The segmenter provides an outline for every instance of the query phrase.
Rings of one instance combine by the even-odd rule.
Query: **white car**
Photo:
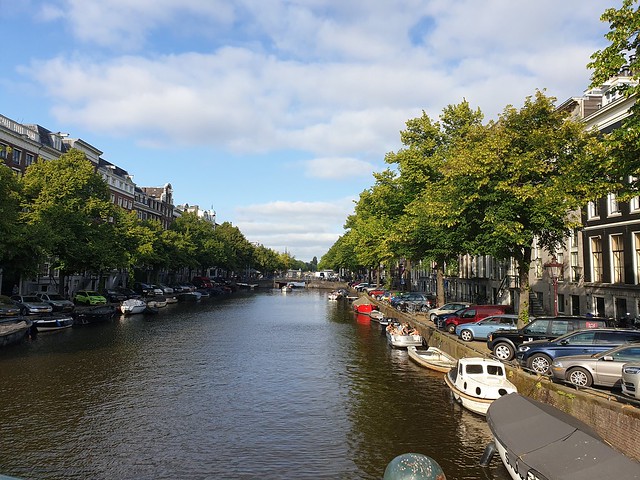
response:
[[[468,307],[470,305],[467,303],[447,303],[441,306],[431,309],[427,312],[428,316],[430,320],[434,321],[437,316],[442,314],[453,313],[461,309]]]
[[[640,362],[625,363],[622,368],[622,393],[640,400]]]

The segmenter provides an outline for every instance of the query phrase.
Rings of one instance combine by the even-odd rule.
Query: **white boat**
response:
[[[406,348],[410,346],[423,346],[423,339],[421,335],[413,335],[395,334],[387,331],[386,335],[388,341],[392,347],[399,348]]]
[[[496,360],[477,357],[459,359],[454,367],[446,374],[444,378],[454,397],[464,408],[481,415],[486,415],[488,408],[494,400],[510,393],[517,392],[517,388],[507,379],[504,365]]]
[[[151,308],[161,308],[166,307],[167,303],[166,298],[161,296],[157,296],[155,297],[151,297],[147,299],[147,305]]]
[[[147,307],[147,303],[145,301],[138,299],[128,299],[121,302],[120,309],[123,314],[128,315],[143,313]]]
[[[288,293],[286,292],[291,292],[293,288],[289,285],[285,285],[281,288],[282,292]]]
[[[165,297],[166,299],[167,304],[173,304],[178,303],[178,300],[176,295],[170,295]]]
[[[42,333],[55,332],[63,330],[72,327],[74,323],[73,317],[69,315],[70,316],[64,316],[40,317],[33,320],[33,324],[35,327],[38,333]]]
[[[383,313],[378,310],[374,310],[370,312],[370,316],[372,320],[377,321],[383,320],[385,317]]]
[[[490,407],[487,413],[487,422],[495,441],[487,446],[481,464],[488,465],[496,449],[512,480],[533,479],[605,479],[628,480],[640,478],[640,464],[615,450],[601,439],[594,429],[572,416],[550,405],[514,393],[497,399]]]
[[[445,373],[447,372],[456,365],[456,359],[439,349],[435,347],[422,348],[414,346],[409,346],[407,349],[409,357],[419,365],[432,370]]]

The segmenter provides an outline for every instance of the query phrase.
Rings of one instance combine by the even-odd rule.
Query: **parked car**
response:
[[[77,304],[92,305],[101,305],[107,303],[107,299],[96,291],[88,290],[81,290],[77,291],[74,297],[74,302]]]
[[[568,382],[579,387],[589,387],[593,385],[609,387],[621,387],[623,366],[630,362],[640,362],[640,344],[625,344],[596,354],[586,355],[560,356],[554,360],[551,367],[551,372],[555,381]]]
[[[137,293],[143,296],[149,296],[162,295],[161,289],[157,289],[152,285],[146,283],[140,282],[135,282],[133,286],[133,290]]]
[[[409,293],[408,295],[402,296],[400,300],[396,304],[396,308],[403,311],[411,310],[416,311],[426,311],[435,305],[436,299],[433,295],[422,293]]]
[[[524,343],[536,340],[551,340],[559,337],[562,335],[576,330],[594,328],[603,328],[612,326],[610,320],[602,318],[592,317],[585,317],[560,316],[556,317],[539,317],[534,319],[521,329],[515,330],[498,330],[490,334],[487,340],[487,346],[492,352],[494,356],[500,360],[505,361],[512,360],[518,347]]]
[[[4,295],[0,295],[0,317],[12,317],[20,315],[20,309],[9,297]]]
[[[470,306],[471,305],[467,303],[451,302],[438,307],[430,309],[427,313],[430,320],[434,322],[438,315],[452,313]]]
[[[493,315],[509,313],[513,313],[513,307],[510,305],[473,305],[451,316],[444,321],[444,329],[450,333],[454,334],[458,325],[477,322],[478,321],[489,316]]]
[[[53,307],[49,304],[43,301],[35,295],[12,295],[11,299],[18,308],[19,308],[22,315],[29,315],[50,313],[53,311]]]
[[[434,324],[437,328],[442,329],[446,328],[445,327],[445,323],[447,319],[453,316],[455,316],[464,311],[467,307],[464,307],[454,312],[448,313],[442,313],[437,315],[434,320]]]
[[[532,341],[519,346],[516,354],[516,358],[519,364],[539,374],[548,374],[553,360],[561,356],[594,354],[606,351],[614,347],[628,343],[640,341],[640,331],[624,329],[609,328],[607,329],[592,329],[575,331],[549,341],[545,340]]]
[[[102,291],[102,295],[106,298],[109,303],[119,303],[129,298],[126,294],[115,289],[106,289]]]
[[[175,293],[173,288],[167,285],[163,284],[154,284],[153,286],[154,288],[158,288],[162,290],[162,294],[160,295],[172,295]]]
[[[202,289],[213,288],[213,284],[210,278],[205,276],[197,276],[193,278],[191,283],[196,286],[197,289]]]
[[[502,314],[487,317],[474,323],[460,325],[456,327],[456,335],[464,341],[469,342],[475,340],[486,340],[491,333],[500,329],[506,329],[513,330],[517,329],[518,315],[514,314]]]
[[[40,292],[35,295],[42,300],[42,301],[51,305],[54,311],[59,312],[72,312],[75,308],[75,304],[71,301],[65,298],[61,295],[56,293],[44,293]]]
[[[636,362],[627,363],[622,368],[622,393],[635,398],[640,399],[640,362],[636,361]]]
[[[133,289],[121,286],[117,286],[113,289],[120,294],[125,295],[127,299],[138,298],[142,296],[133,290]]]

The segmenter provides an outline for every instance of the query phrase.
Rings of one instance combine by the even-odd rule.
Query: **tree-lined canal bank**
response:
[[[356,319],[348,302],[328,302],[324,290],[306,289],[285,293],[275,290],[248,293],[196,304],[172,304],[153,317],[119,317],[111,323],[73,329],[54,335],[41,335],[35,340],[0,352],[3,397],[1,433],[5,452],[0,461],[0,472],[27,479],[174,478],[203,479],[234,478],[310,478],[380,479],[388,462],[401,453],[416,452],[431,456],[443,467],[448,479],[507,479],[507,473],[497,461],[486,470],[477,464],[490,437],[485,420],[466,412],[453,402],[440,375],[426,371],[409,361],[406,351],[390,349],[377,326]]]

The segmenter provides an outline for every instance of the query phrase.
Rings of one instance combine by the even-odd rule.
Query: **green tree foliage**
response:
[[[229,222],[225,222],[215,229],[215,236],[220,242],[222,249],[219,266],[229,270],[239,272],[253,265],[253,254],[254,248],[252,244],[248,242],[240,230]]]
[[[443,169],[444,201],[462,224],[464,250],[469,253],[490,254],[500,258],[514,258],[518,263],[520,283],[520,313],[528,312],[528,277],[533,241],[550,252],[555,252],[578,219],[570,213],[584,205],[586,193],[599,188],[593,181],[601,160],[595,134],[586,133],[583,125],[568,119],[554,105],[554,99],[537,92],[535,96],[527,98],[522,109],[507,106],[496,122],[492,122],[456,143],[448,153]]]
[[[610,30],[604,37],[610,42],[607,47],[594,53],[588,67],[593,69],[591,87],[599,87],[623,72],[629,77],[629,82],[618,82],[617,90],[626,96],[634,99],[629,116],[623,121],[623,125],[604,137],[607,152],[605,157],[612,192],[617,192],[622,199],[637,196],[640,189],[640,106],[639,102],[640,84],[640,10],[636,0],[624,0],[620,8],[608,8],[601,17],[601,21],[610,23]]]
[[[21,191],[18,179],[11,169],[4,165],[0,165],[0,266],[7,270],[15,270],[32,271],[36,270],[38,257],[41,255],[36,244],[30,242],[29,235],[24,226],[19,220],[21,207]]]
[[[390,163],[396,163],[400,174],[399,183],[404,186],[406,207],[402,219],[398,224],[399,244],[402,248],[396,249],[399,256],[419,260],[431,260],[435,262],[437,274],[437,294],[440,305],[445,302],[444,292],[443,269],[446,263],[454,260],[463,250],[464,240],[467,235],[465,231],[461,231],[464,226],[457,212],[458,205],[451,205],[447,191],[449,185],[442,181],[451,149],[457,144],[463,144],[471,139],[471,133],[481,131],[482,113],[478,110],[472,110],[468,102],[464,101],[458,105],[445,107],[439,123],[432,121],[425,113],[420,117],[407,122],[407,130],[400,134],[405,147],[396,154],[387,154],[386,161]]]
[[[29,230],[30,238],[54,263],[54,267],[59,268],[63,274],[86,271],[100,272],[125,263],[123,252],[119,250],[115,237],[116,206],[111,202],[108,187],[91,163],[87,160],[82,152],[74,149],[64,154],[57,160],[36,162],[28,168],[22,180],[24,194],[21,219]]]

